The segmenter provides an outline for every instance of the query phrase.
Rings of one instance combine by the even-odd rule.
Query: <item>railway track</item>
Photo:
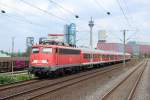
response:
[[[19,87],[26,85],[32,84],[37,82],[42,80],[38,80],[36,77],[35,79],[22,81],[17,82],[9,84],[1,85],[0,87],[0,91],[4,91],[5,90],[14,88]]]
[[[124,100],[131,100],[134,94],[136,88],[138,84],[145,69],[147,65],[148,61],[147,59],[143,64],[139,66],[135,69],[122,80],[112,88],[99,99],[102,100],[121,100],[119,99]]]
[[[0,93],[0,99],[12,99],[17,100],[17,99],[19,100],[24,99],[28,100],[29,99],[35,99],[39,97],[40,96],[51,93],[64,88],[78,83],[82,81],[84,81],[99,75],[110,72],[110,71],[115,70],[120,68],[122,67],[107,67],[105,68],[94,70],[89,71],[81,73],[80,73],[73,75],[65,77],[59,79],[49,80],[45,80],[33,83],[34,84],[28,84],[18,87],[17,85],[12,87],[3,89]],[[9,91],[13,91],[12,93]]]

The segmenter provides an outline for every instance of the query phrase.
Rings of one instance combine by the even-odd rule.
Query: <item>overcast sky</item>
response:
[[[64,33],[64,25],[72,22],[76,23],[78,32],[77,33],[77,43],[81,45],[89,45],[89,29],[88,22],[92,15],[95,24],[93,28],[94,42],[95,47],[98,40],[98,30],[107,30],[107,42],[121,42],[120,39],[122,39],[122,30],[127,28],[127,38],[131,38],[129,39],[144,42],[150,42],[150,35],[149,31],[150,25],[150,18],[149,20],[150,12],[149,14],[150,8],[150,0],[54,0],[57,4],[50,2],[52,0],[0,0],[0,10],[5,10],[7,13],[0,13],[0,50],[7,50],[7,51],[11,50],[11,38],[15,36],[15,51],[24,51],[26,47],[25,38],[31,36],[35,37],[37,43],[38,38],[47,36],[47,34],[52,33]],[[80,17],[77,19],[73,16],[77,14]],[[62,5],[65,10],[59,7],[58,5]],[[111,14],[109,15],[105,14],[109,11]],[[125,17],[122,12],[121,9],[123,9]],[[37,6],[39,8],[33,8]]]

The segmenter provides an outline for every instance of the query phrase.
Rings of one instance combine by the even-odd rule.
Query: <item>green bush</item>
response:
[[[27,75],[29,74],[20,74],[18,75],[12,75],[14,76],[10,75],[0,75],[0,84],[8,84],[20,81],[23,81],[32,79],[34,77]]]
[[[18,75],[15,77],[17,81],[19,81],[22,80],[20,81],[28,80],[32,79],[32,77],[28,75]]]
[[[0,84],[6,84],[15,82],[14,78],[9,76],[3,75],[4,76],[0,76]]]

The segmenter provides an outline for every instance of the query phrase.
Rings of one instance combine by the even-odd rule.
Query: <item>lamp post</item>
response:
[[[93,47],[93,42],[92,31],[94,24],[94,22],[91,16],[91,21],[90,19],[88,26],[89,24],[90,30],[90,48],[92,51]],[[91,50],[90,58],[90,62],[94,62],[93,61],[93,55]],[[92,63],[91,64],[91,68],[93,66]]]
[[[125,48],[126,44],[125,46],[126,40],[126,30],[123,30],[123,65],[124,67],[126,63],[125,60],[125,53],[126,51],[125,52],[126,46]]]
[[[13,36],[12,39],[12,45],[11,58],[11,62],[12,60],[11,64],[12,66],[11,65],[12,76],[14,71],[13,68],[14,70],[13,66],[14,67],[13,63],[13,59],[14,47],[14,42],[15,38]]]

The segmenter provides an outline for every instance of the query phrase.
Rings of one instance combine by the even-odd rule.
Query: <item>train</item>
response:
[[[100,67],[101,65],[108,64],[112,64],[116,63],[121,62],[124,60],[124,54],[121,52],[106,51],[93,49],[83,48],[72,47],[68,46],[52,44],[37,44],[32,46],[32,49],[29,62],[29,71],[32,75],[33,74],[38,77],[45,76],[51,76],[59,74],[61,75],[61,74],[72,71],[76,71],[84,69],[88,69],[94,67]],[[127,61],[131,59],[131,55],[129,53],[125,53],[125,60]]]
[[[12,61],[13,63],[13,69],[14,71],[25,70],[26,69],[27,70],[29,66],[29,57],[12,57],[14,58],[10,57],[0,57],[0,70],[1,74],[3,72],[10,72],[12,69]]]

